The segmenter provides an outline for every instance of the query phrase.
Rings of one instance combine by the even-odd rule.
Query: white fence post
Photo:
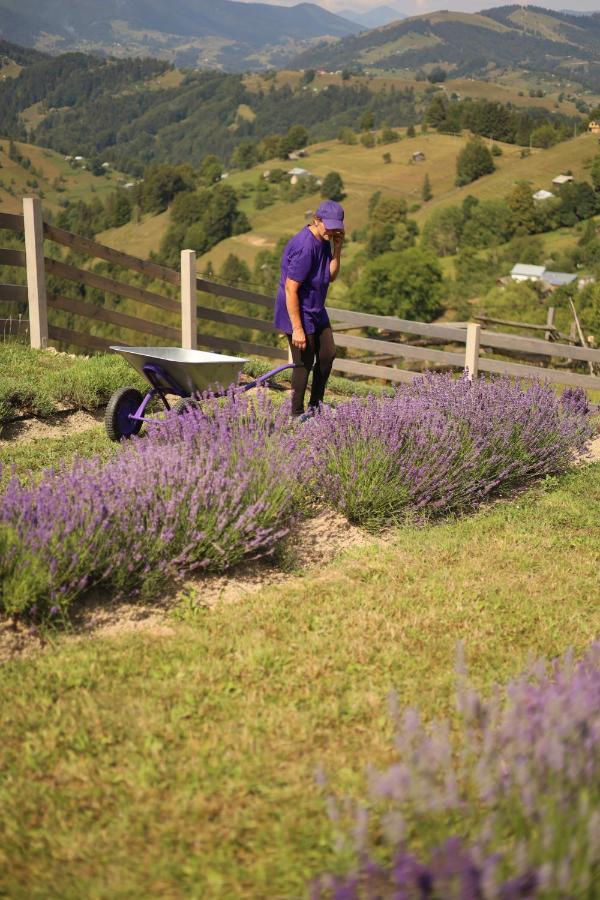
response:
[[[467,323],[467,335],[465,353],[465,370],[467,370],[469,380],[477,378],[478,374],[479,353],[481,325],[477,323]]]
[[[44,260],[42,204],[40,199],[35,197],[23,198],[24,233],[25,239],[27,286],[28,290],[30,341],[31,347],[40,349],[48,347],[47,303]]]
[[[192,250],[181,250],[181,336],[183,349],[197,349],[197,308],[196,285],[196,253]]]

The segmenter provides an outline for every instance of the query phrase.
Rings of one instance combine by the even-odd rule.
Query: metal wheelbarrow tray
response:
[[[195,397],[209,390],[223,396],[230,385],[237,384],[246,359],[210,352],[169,347],[132,347],[110,346],[112,350],[122,355],[140,375],[144,376],[151,386],[145,397],[134,387],[123,387],[114,392],[108,403],[105,416],[105,426],[109,439],[116,441],[138,434],[144,422],[156,422],[144,416],[146,409],[151,400],[158,396],[167,410],[172,409],[165,394],[174,394],[182,398],[174,407],[179,413],[186,410],[186,399]],[[241,393],[257,386],[282,371],[295,366],[290,362],[272,370],[248,384],[238,385],[237,391]]]

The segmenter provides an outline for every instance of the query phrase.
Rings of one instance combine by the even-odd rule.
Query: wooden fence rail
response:
[[[235,337],[231,329],[246,329],[267,334],[278,333],[269,319],[236,313],[198,303],[197,292],[273,310],[274,298],[241,288],[219,284],[197,276],[195,254],[183,250],[181,272],[139,258],[43,222],[41,201],[33,197],[24,199],[24,216],[0,212],[0,228],[24,233],[26,249],[0,249],[0,266],[26,267],[28,286],[0,284],[0,301],[18,304],[28,301],[32,345],[45,346],[48,339],[90,350],[105,350],[119,339],[91,335],[88,329],[58,327],[52,320],[52,312],[59,311],[180,346],[193,346],[283,360],[288,358],[287,350]],[[442,368],[468,368],[471,378],[481,371],[528,379],[541,378],[550,382],[600,390],[600,376],[491,358],[489,353],[531,356],[541,360],[562,359],[595,365],[600,374],[600,349],[484,330],[480,324],[426,323],[330,307],[328,312],[336,330],[336,345],[345,349],[369,354],[368,359],[344,358],[335,360],[334,369],[355,376],[399,382],[410,381],[420,373],[394,367],[395,360],[411,360]],[[144,277],[143,287],[43,255],[44,241],[52,242],[91,259],[102,260]],[[47,275],[139,303],[140,313],[133,315],[66,295],[59,289],[46,296]],[[174,316],[177,325],[151,321],[142,316],[145,307],[151,307]],[[180,289],[181,299],[177,301],[145,286],[157,280]],[[448,344],[462,349],[435,349],[391,338],[396,335],[417,337],[420,343]],[[201,323],[208,321],[223,326],[221,335],[206,334]],[[345,332],[367,329],[377,329],[378,338]]]

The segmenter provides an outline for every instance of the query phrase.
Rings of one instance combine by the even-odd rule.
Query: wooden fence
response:
[[[273,310],[273,297],[196,277],[196,257],[192,250],[181,251],[181,271],[173,270],[71,233],[43,221],[41,200],[34,198],[23,199],[23,215],[0,213],[0,228],[24,233],[26,250],[0,249],[0,266],[26,267],[28,286],[0,284],[0,301],[15,305],[28,303],[30,340],[33,347],[46,347],[49,340],[91,351],[107,350],[111,343],[121,342],[118,329],[127,329],[142,336],[141,343],[149,345],[154,338],[187,348],[197,347],[287,360],[288,349],[236,338],[230,330],[240,328],[272,334],[275,330],[271,322],[258,316],[243,315],[198,304],[197,291]],[[584,362],[600,374],[600,350],[568,344],[484,330],[480,324],[432,324],[329,307],[328,311],[336,333],[336,345],[349,351],[348,357],[335,359],[334,370],[353,376],[400,382],[410,381],[420,373],[395,367],[394,362],[417,362],[430,368],[467,369],[472,377],[483,371],[528,379],[541,379],[571,386],[600,390],[600,376],[546,366],[552,359]],[[46,256],[43,242],[55,243],[92,259],[109,262],[154,282],[161,282],[177,289],[178,299]],[[139,316],[47,290],[48,276],[135,301]],[[89,330],[61,327],[53,322],[57,310],[117,328],[113,339],[90,334]],[[176,325],[153,321],[144,314],[148,308],[170,314]],[[400,335],[418,336],[421,344],[451,345],[457,349],[436,349],[391,338]],[[221,335],[207,334],[201,330],[205,320],[222,326]],[[539,362],[536,366],[490,356],[519,356]],[[357,332],[377,328],[381,339],[348,332]],[[361,359],[351,356],[359,350]]]

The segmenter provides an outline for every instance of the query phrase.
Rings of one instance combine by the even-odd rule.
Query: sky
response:
[[[515,0],[466,0],[441,0],[437,2],[433,0],[309,0],[334,12],[343,9],[352,9],[358,12],[363,12],[381,5],[386,5],[398,10],[406,15],[417,15],[441,9],[468,12],[475,12],[496,6],[509,5]],[[600,0],[545,0],[538,0],[528,5],[542,6],[549,9],[560,10],[566,9],[584,12],[600,12]],[[274,2],[278,5],[292,6],[301,0],[262,0],[262,2]]]

